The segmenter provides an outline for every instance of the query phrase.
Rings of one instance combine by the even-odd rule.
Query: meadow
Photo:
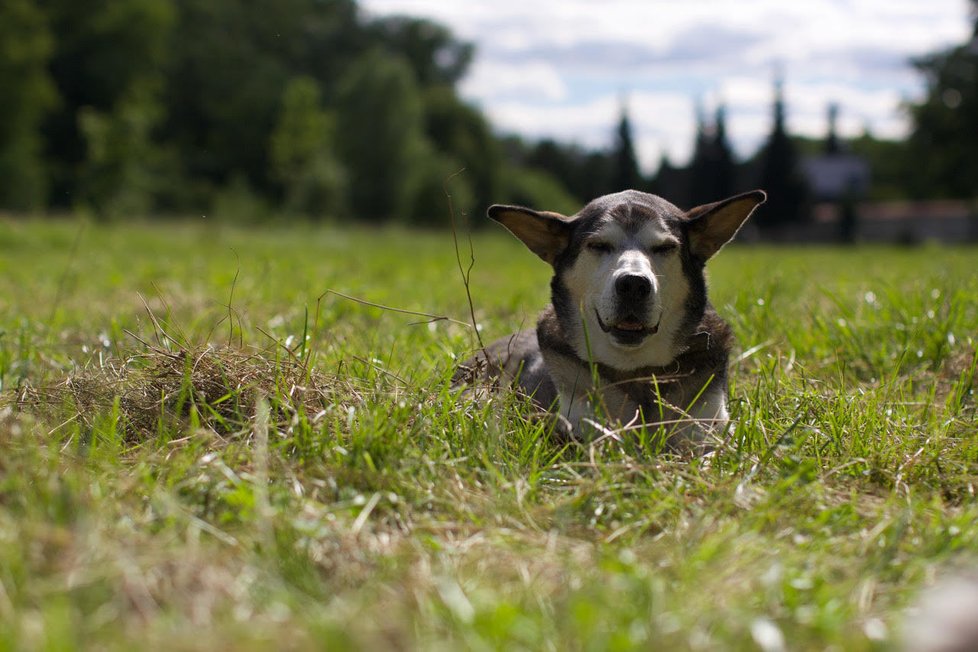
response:
[[[202,219],[175,223],[0,220],[0,649],[145,649],[899,650],[904,622],[921,589],[978,562],[978,421],[975,396],[978,328],[978,251],[972,248],[783,248],[731,245],[708,265],[713,301],[740,341],[730,371],[732,424],[717,452],[705,458],[666,455],[643,433],[570,446],[555,440],[516,396],[471,404],[448,389],[454,364],[479,346],[451,233],[304,225],[237,227]],[[490,229],[472,236],[471,306],[485,342],[532,323],[548,297],[548,268],[508,235]],[[469,244],[462,238],[461,270],[470,268]]]

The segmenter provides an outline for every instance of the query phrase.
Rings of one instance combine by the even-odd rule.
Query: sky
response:
[[[774,77],[781,71],[790,132],[818,138],[826,133],[828,104],[839,104],[839,132],[852,137],[867,129],[878,138],[898,138],[907,134],[909,123],[901,106],[923,94],[923,80],[908,63],[913,57],[963,43],[970,35],[967,0],[361,0],[361,6],[371,15],[406,14],[434,19],[477,47],[475,60],[459,88],[463,96],[483,109],[499,133],[516,133],[533,139],[548,137],[589,147],[608,147],[623,106],[627,107],[641,164],[647,172],[655,171],[664,152],[674,164],[685,164],[691,154],[698,111],[711,118],[720,104],[726,108],[728,137],[741,158],[754,153],[771,129]]]

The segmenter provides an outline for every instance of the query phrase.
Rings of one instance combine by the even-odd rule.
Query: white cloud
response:
[[[923,84],[907,63],[911,57],[963,42],[969,35],[965,0],[808,0],[799,3],[780,0],[686,0],[535,0],[360,0],[371,13],[408,13],[437,19],[477,45],[477,60],[461,91],[482,105],[499,129],[534,136],[550,136],[591,146],[609,145],[623,96],[627,96],[640,156],[645,167],[653,168],[664,149],[677,164],[688,158],[694,131],[693,103],[703,100],[709,108],[722,101],[728,108],[728,132],[741,156],[752,153],[770,130],[773,75],[777,65],[784,71],[789,128],[806,136],[824,135],[827,104],[834,102],[841,106],[840,129],[846,135],[858,134],[867,124],[877,136],[900,137],[909,127],[900,107],[905,97],[919,96]]]
[[[520,133],[538,137],[552,137],[592,147],[606,144],[620,109],[620,101],[613,97],[605,96],[578,103],[537,103],[529,104],[516,100],[496,102],[486,108],[494,124],[503,131]]]
[[[483,104],[498,101],[519,99],[524,102],[551,101],[559,101],[568,99],[568,90],[564,81],[552,65],[538,60],[520,64],[483,59],[476,61],[460,88],[462,94]]]

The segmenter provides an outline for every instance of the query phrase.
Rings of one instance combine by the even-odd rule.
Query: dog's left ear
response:
[[[691,253],[705,261],[715,254],[734,237],[742,225],[750,216],[757,207],[766,201],[766,193],[760,190],[756,190],[713,203],[695,207],[686,213]]]
[[[519,206],[493,205],[488,209],[489,217],[499,222],[518,238],[532,251],[552,266],[556,258],[568,245],[571,231],[570,218],[555,212],[539,211]]]

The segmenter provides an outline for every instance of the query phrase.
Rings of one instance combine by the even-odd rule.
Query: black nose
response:
[[[652,287],[651,282],[647,277],[638,275],[622,275],[615,282],[615,288],[617,293],[620,298],[626,301],[640,301],[646,299],[650,295]]]

